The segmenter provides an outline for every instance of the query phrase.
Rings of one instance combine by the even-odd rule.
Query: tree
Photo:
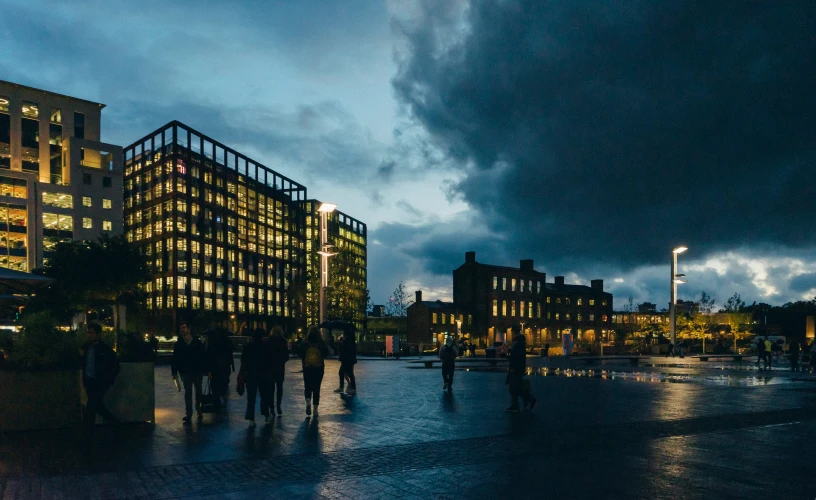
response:
[[[367,304],[367,291],[356,277],[355,269],[357,257],[351,252],[345,249],[340,249],[338,253],[330,259],[330,281],[326,299],[327,307],[327,319],[337,319],[347,322],[361,322],[364,317]]]
[[[712,324],[712,314],[716,300],[708,295],[705,291],[702,291],[697,310],[691,314],[683,321],[686,331],[693,337],[702,338],[703,353],[705,353],[705,338]]]
[[[741,300],[740,293],[736,293],[727,300],[721,312],[725,313],[726,315],[730,330],[734,337],[734,353],[737,354],[737,338],[743,338],[745,334],[741,330],[742,325],[750,322],[750,314],[745,312],[745,302]]]
[[[401,281],[396,289],[395,289],[386,305],[386,312],[388,316],[397,317],[403,317],[407,316],[407,309],[414,301],[407,298],[404,285]]]

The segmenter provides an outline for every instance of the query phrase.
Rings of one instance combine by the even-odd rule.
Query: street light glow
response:
[[[326,203],[324,202],[318,207],[317,211],[319,212],[326,213],[330,213],[332,212],[336,209],[337,205],[333,203]]]
[[[685,252],[688,248],[684,246],[680,246],[673,249],[673,253],[678,254]]]

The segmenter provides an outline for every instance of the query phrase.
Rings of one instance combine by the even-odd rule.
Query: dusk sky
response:
[[[628,298],[668,306],[671,249],[680,243],[690,248],[679,260],[689,282],[679,288],[679,299],[696,299],[704,289],[721,304],[736,291],[744,300],[779,304],[816,296],[816,2],[494,1],[333,1],[231,2],[195,1],[61,2],[4,0],[0,34],[0,79],[104,103],[102,141],[127,145],[175,118],[307,186],[309,197],[337,203],[339,209],[369,224],[369,286],[374,304],[384,303],[401,280],[410,294],[422,288],[425,300],[451,299],[451,273],[473,249],[479,262],[515,266],[531,257],[537,270],[581,285],[600,277],[620,309]]]

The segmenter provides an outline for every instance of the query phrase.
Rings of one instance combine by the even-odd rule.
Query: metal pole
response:
[[[677,285],[676,281],[677,253],[672,250],[671,281],[671,294],[670,305],[671,343],[676,346],[676,301]]]
[[[320,212],[320,225],[319,229],[320,249],[321,254],[319,254],[320,262],[320,279],[319,302],[319,325],[324,323],[325,319],[326,299],[325,295],[328,284],[328,256],[322,254],[328,241],[327,236],[327,212]],[[321,335],[324,340],[326,339],[326,330],[321,328]]]

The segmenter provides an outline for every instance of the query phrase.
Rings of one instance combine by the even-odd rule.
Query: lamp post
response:
[[[320,250],[317,252],[320,258],[319,319],[318,325],[322,325],[325,321],[326,299],[326,290],[328,286],[329,271],[328,264],[328,258],[337,254],[330,252],[332,246],[328,244],[327,224],[328,218],[328,214],[332,212],[336,209],[336,204],[330,203],[321,203],[317,210],[319,214],[319,228]],[[321,329],[321,336],[325,339],[325,329]]]
[[[671,282],[670,320],[671,332],[671,341],[672,345],[676,345],[676,307],[677,285],[686,282],[684,274],[677,274],[677,258],[678,254],[685,252],[688,247],[680,246],[672,249]]]

